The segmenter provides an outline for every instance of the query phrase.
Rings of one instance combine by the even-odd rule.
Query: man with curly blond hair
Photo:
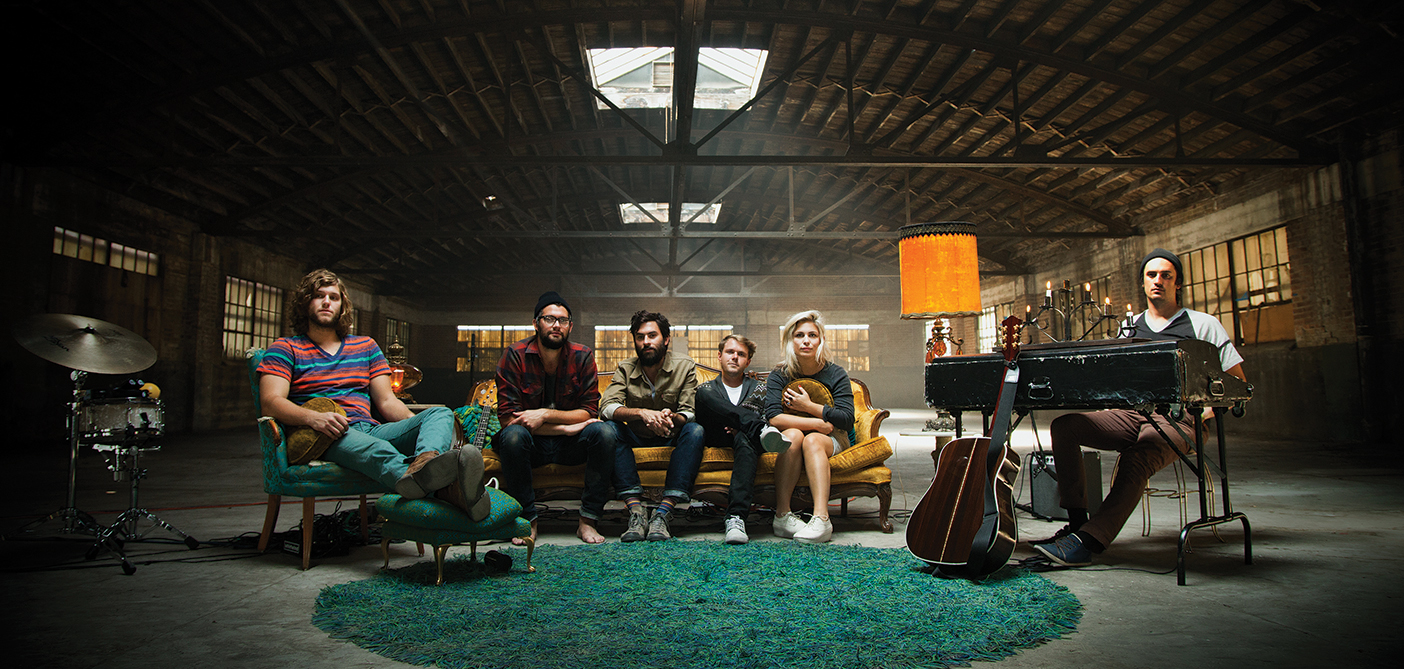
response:
[[[290,304],[289,320],[296,336],[280,338],[270,345],[258,369],[262,410],[288,427],[305,426],[333,440],[321,458],[363,474],[407,498],[416,499],[434,494],[476,518],[486,516],[486,496],[482,496],[482,456],[476,448],[451,449],[454,420],[451,410],[435,406],[415,415],[393,393],[390,368],[374,339],[350,334],[352,303],[345,285],[334,273],[320,268],[303,277]],[[331,400],[339,411],[320,411],[302,406],[317,397]],[[372,408],[379,416],[384,422],[372,417]]]

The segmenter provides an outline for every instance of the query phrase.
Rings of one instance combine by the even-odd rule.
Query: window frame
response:
[[[1294,336],[1262,340],[1260,329],[1255,328],[1253,342],[1247,340],[1245,321],[1251,313],[1260,317],[1269,308],[1290,306],[1293,302],[1289,252],[1284,224],[1186,252],[1181,257],[1185,275],[1182,283],[1179,302],[1182,306],[1206,313],[1217,318],[1229,333],[1235,345],[1243,345],[1292,340]],[[1266,238],[1271,240],[1271,265],[1264,264],[1263,242]],[[1289,307],[1283,311],[1290,319],[1293,313]]]
[[[870,325],[866,324],[834,324],[825,326],[825,344],[831,361],[845,369],[850,375],[854,372],[866,372],[871,371]],[[835,345],[836,333],[862,332],[861,338],[853,338],[843,337],[844,345],[841,353],[839,348]],[[848,352],[855,342],[861,342],[862,355],[852,355]]]
[[[1012,301],[997,304],[983,308],[979,317],[977,341],[977,353],[989,353],[998,351],[1003,339],[1001,324],[1007,317],[1014,314],[1014,302]]]
[[[457,325],[457,342],[465,347],[462,355],[456,357],[456,372],[467,373],[474,384],[487,378],[495,378],[497,366],[506,348],[520,340],[535,335],[534,325]],[[482,340],[477,336],[469,333],[496,333],[496,345],[478,345]]]
[[[271,343],[282,335],[286,310],[286,291],[281,288],[226,274],[224,293],[222,336],[223,357],[227,359],[242,359],[246,351],[252,348],[267,348]],[[242,309],[245,313],[230,313]],[[270,308],[269,301],[277,303]],[[239,329],[239,325],[246,325],[245,329]]]
[[[53,254],[153,277],[159,276],[160,258],[159,254],[54,225]]]

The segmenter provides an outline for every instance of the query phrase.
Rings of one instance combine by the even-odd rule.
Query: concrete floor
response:
[[[1179,503],[1153,498],[1151,536],[1142,537],[1139,513],[1094,568],[1048,573],[1078,596],[1086,610],[1076,633],[1002,661],[1004,667],[1142,667],[1384,665],[1401,621],[1404,488],[1399,456],[1381,447],[1269,441],[1241,434],[1230,439],[1234,506],[1248,515],[1253,525],[1254,565],[1244,565],[1239,525],[1224,526],[1222,545],[1206,531],[1197,534],[1186,587],[1177,587],[1173,574]],[[323,559],[303,573],[292,556],[229,548],[186,549],[183,545],[142,541],[127,545],[138,571],[126,577],[112,559],[82,560],[88,545],[81,536],[47,532],[0,541],[1,628],[19,653],[20,666],[75,667],[190,666],[336,668],[394,666],[399,664],[331,638],[309,623],[315,599],[324,586],[369,577],[381,563],[379,547],[357,548],[347,557]],[[250,428],[167,438],[162,451],[142,458],[150,473],[142,489],[141,504],[203,541],[258,532],[264,513],[256,434]],[[849,507],[854,519],[836,519],[836,541],[883,547],[903,546],[905,514],[923,495],[932,472],[931,438],[898,436],[919,431],[931,412],[898,410],[882,426],[893,446],[895,534],[885,535],[875,529],[876,500],[861,498]],[[42,444],[12,458],[11,472],[23,472],[0,527],[6,533],[64,504],[67,450],[57,443]],[[87,451],[80,460],[78,507],[108,522],[128,504],[125,484],[115,484],[99,458]],[[683,540],[720,540],[720,522],[674,525]],[[573,516],[543,524],[543,542],[573,544]],[[1044,538],[1060,526],[1020,514],[1020,538]],[[410,546],[392,547],[393,566],[420,560]],[[1016,433],[1016,450],[1027,453],[1034,443],[1027,423]],[[295,524],[301,507],[285,505],[279,529]],[[771,540],[766,522],[752,525],[753,540]],[[1162,488],[1174,487],[1167,469],[1151,483]],[[539,561],[537,578],[550,578],[550,562]],[[1103,460],[1104,478],[1110,478],[1112,459]],[[1019,493],[1026,502],[1029,488],[1021,477]],[[319,503],[319,512],[330,512],[336,502]],[[1022,543],[1014,559],[1032,554]]]

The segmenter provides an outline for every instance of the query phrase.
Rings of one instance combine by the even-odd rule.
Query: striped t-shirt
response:
[[[371,416],[371,405],[369,393],[370,380],[374,377],[391,373],[387,362],[375,341],[369,337],[352,335],[345,337],[336,355],[330,355],[306,336],[282,337],[271,344],[257,370],[258,374],[271,374],[290,380],[289,399],[298,406],[315,397],[330,398],[343,408],[352,423],[367,421],[378,424]]]

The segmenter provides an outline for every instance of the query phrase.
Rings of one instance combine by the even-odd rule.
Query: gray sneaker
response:
[[[621,541],[627,542],[643,541],[646,537],[649,523],[647,510],[642,507],[630,513],[626,530],[621,536]]]
[[[732,515],[725,518],[725,535],[724,539],[725,543],[733,545],[746,544],[749,539],[746,530],[745,522],[740,516]]]
[[[647,540],[652,541],[664,541],[672,538],[668,525],[668,513],[661,514],[655,513],[652,517],[648,524]]]

